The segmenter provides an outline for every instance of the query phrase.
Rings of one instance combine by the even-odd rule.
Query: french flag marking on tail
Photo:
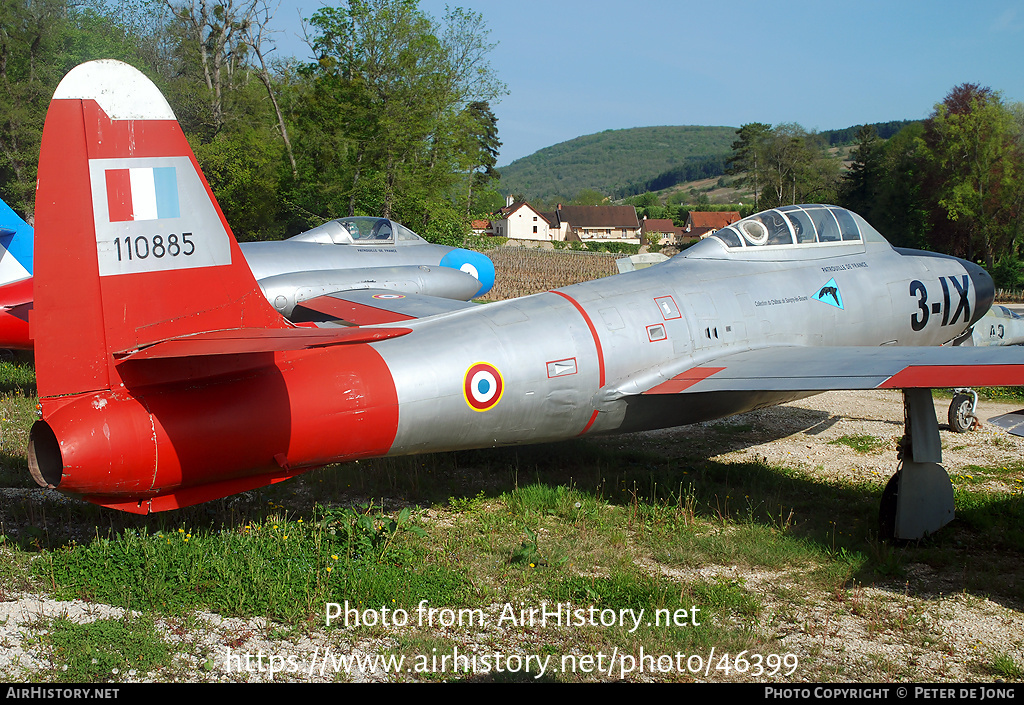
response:
[[[180,217],[177,177],[175,167],[140,167],[132,168],[109,169],[105,171],[108,211],[110,222],[124,222],[176,218]]]
[[[94,158],[88,160],[90,187],[100,276],[187,269],[232,264],[231,237],[203,180],[190,158],[185,155],[156,157],[126,157]]]

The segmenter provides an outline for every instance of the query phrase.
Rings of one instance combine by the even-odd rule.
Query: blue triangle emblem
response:
[[[816,292],[811,296],[816,300],[836,307],[842,310],[844,309],[843,299],[835,279],[832,278]]]

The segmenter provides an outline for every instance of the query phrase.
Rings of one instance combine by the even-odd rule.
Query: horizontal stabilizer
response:
[[[31,277],[0,286],[0,341],[3,341],[3,347],[13,349],[32,349],[32,343],[28,324],[29,314],[33,307],[33,279]]]
[[[1017,411],[989,418],[988,423],[1004,429],[1011,434],[1024,437],[1024,408]]]
[[[405,321],[470,308],[476,305],[467,302],[431,296],[398,293],[391,291],[376,289],[360,289],[330,294],[301,302],[297,307],[356,325],[373,325]]]
[[[0,308],[6,309],[23,308],[31,308],[33,301],[33,281],[30,277],[19,281],[8,284],[0,285]]]
[[[346,328],[236,329],[211,331],[172,338],[131,350],[115,353],[114,358],[120,361],[234,354],[276,352],[348,344],[375,342],[408,334],[411,330],[400,328],[380,329],[379,328]]]
[[[619,388],[623,394],[665,394],[734,391],[799,391],[968,387],[975,386],[1024,386],[1024,356],[1019,349],[991,347],[984,348],[962,347],[813,347],[781,346],[749,350],[720,356],[695,365],[691,362],[678,364],[678,369],[664,368]]]

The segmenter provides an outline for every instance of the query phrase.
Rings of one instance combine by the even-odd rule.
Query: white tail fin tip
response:
[[[112,120],[174,120],[175,116],[169,105],[157,87],[142,73],[128,64],[114,60],[98,60],[82,64],[71,70],[60,83],[54,95],[54,99],[95,99],[106,114]]]

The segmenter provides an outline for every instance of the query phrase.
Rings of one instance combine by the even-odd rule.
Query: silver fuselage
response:
[[[793,391],[679,396],[644,396],[636,393],[647,370],[655,376],[738,351],[774,346],[818,347],[826,358],[832,346],[941,345],[963,333],[990,304],[991,281],[978,267],[954,258],[896,250],[879,237],[853,243],[733,250],[710,237],[669,261],[646,269],[522,298],[402,323],[414,334],[374,345],[393,373],[401,412],[392,454],[555,440],[580,433],[603,433],[673,426],[724,416],[809,395]],[[472,407],[468,398],[468,370],[483,362],[501,375],[501,399],[483,411]]]

